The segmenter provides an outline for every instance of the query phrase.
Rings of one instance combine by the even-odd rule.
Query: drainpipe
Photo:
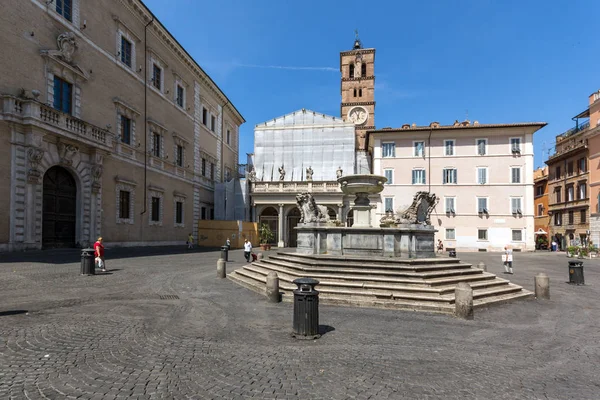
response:
[[[229,103],[229,99],[222,108],[221,117],[221,173],[223,178],[225,172],[224,167],[224,143],[225,141],[223,137],[225,128],[224,123],[224,118],[225,108]],[[224,182],[224,217],[227,221],[227,182]],[[234,199],[235,197],[235,187],[234,189]]]
[[[428,180],[428,192],[431,193],[431,152],[430,147],[431,149],[430,142],[432,131],[432,129],[431,128],[429,133],[428,140],[428,162],[429,164],[428,169],[429,173]]]
[[[147,210],[147,161],[148,157],[147,140],[147,77],[148,73],[147,50],[147,30],[148,26],[154,22],[154,16],[152,16],[152,19],[145,25],[144,30],[144,97],[144,196],[143,209],[140,215],[146,214]],[[142,224],[139,226],[143,226],[143,222]]]

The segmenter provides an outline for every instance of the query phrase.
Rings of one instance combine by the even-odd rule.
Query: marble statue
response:
[[[396,220],[396,224],[414,224],[431,225],[430,216],[439,199],[436,195],[425,191],[420,191],[415,194],[411,205],[403,211],[399,213],[399,216]]]
[[[282,181],[285,179],[285,173],[286,173],[283,165],[278,169],[280,176],[279,180]]]
[[[306,180],[308,181],[312,181],[313,179],[313,170],[310,165],[306,170]]]
[[[325,206],[317,205],[311,193],[301,193],[296,195],[296,199],[297,205],[301,213],[301,217],[299,222],[304,223],[327,222],[329,221],[329,217]]]
[[[336,170],[336,175],[338,179],[342,177],[343,175],[343,171],[341,167],[342,166],[338,167],[337,172]]]

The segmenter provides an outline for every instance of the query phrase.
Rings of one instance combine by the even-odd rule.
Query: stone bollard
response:
[[[540,273],[535,276],[534,280],[535,288],[535,297],[538,299],[543,299],[550,300],[550,290],[549,286],[550,282],[548,275],[544,273]]]
[[[456,286],[455,293],[455,316],[461,318],[469,320],[473,319],[474,314],[473,309],[473,291],[471,287],[465,282],[461,282]]]
[[[483,271],[487,271],[487,267],[485,263],[481,262],[479,262],[477,266],[477,268],[483,270]]]
[[[224,259],[220,258],[219,258],[217,262],[217,277],[222,278],[226,278],[226,262]]]
[[[257,256],[257,260],[259,261],[263,259],[264,259],[264,257],[263,253],[258,253]]]
[[[269,301],[275,303],[280,302],[279,283],[279,279],[275,270],[268,273],[266,280],[266,291]]]

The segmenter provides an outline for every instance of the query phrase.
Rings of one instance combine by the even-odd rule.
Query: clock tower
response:
[[[358,36],[358,30],[356,33],[353,49],[348,51],[340,52],[341,90],[342,101],[341,104],[341,116],[344,121],[350,121],[355,123],[356,144],[357,150],[365,151],[368,144],[365,143],[366,137],[366,131],[375,128],[375,121],[374,117],[375,111],[374,91],[375,77],[374,72],[375,48],[363,48],[362,44]]]

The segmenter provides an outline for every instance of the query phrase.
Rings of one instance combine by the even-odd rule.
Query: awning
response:
[[[541,228],[533,234],[538,235],[545,235],[549,233],[545,231]]]

